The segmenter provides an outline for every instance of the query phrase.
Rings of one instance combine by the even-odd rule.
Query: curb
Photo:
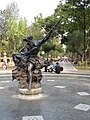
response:
[[[12,70],[0,70],[0,74],[12,74]]]

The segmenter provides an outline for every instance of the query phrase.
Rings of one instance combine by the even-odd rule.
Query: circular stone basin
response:
[[[28,95],[18,94],[16,94],[11,97],[13,98],[25,100],[36,100],[41,99],[48,96],[41,94]]]
[[[41,86],[40,88],[30,89],[32,90],[26,89],[19,89],[20,94],[27,95],[35,95],[41,93],[42,89]]]
[[[30,95],[24,95],[20,94],[16,97],[20,99],[31,100],[35,100],[40,99],[44,96],[42,94]]]

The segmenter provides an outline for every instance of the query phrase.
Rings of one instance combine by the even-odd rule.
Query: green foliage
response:
[[[62,13],[64,17],[62,22],[61,24],[61,28],[63,28],[65,33],[67,33],[67,35],[62,35],[61,43],[66,44],[67,46],[68,51],[72,52],[76,52],[76,53],[81,55],[82,54],[83,56],[84,42],[84,31],[86,31],[86,41],[87,53],[90,54],[89,47],[88,48],[89,44],[89,40],[90,34],[89,36],[90,25],[90,21],[89,23],[90,17],[90,1],[88,0],[71,0],[65,4],[60,3],[55,10],[55,15],[60,15],[61,17]]]
[[[14,48],[12,47],[13,48],[9,47],[14,45],[13,44],[10,45],[11,42],[12,44],[13,39],[15,37],[11,37],[15,35],[12,34],[15,34],[15,30],[17,25],[16,26],[16,22],[18,15],[18,10],[17,6],[14,2],[12,3],[6,7],[7,8],[2,11],[1,9],[0,14],[0,27],[1,25],[0,30],[0,38],[1,48],[2,46],[1,51],[6,50],[7,50],[8,53],[8,49],[10,54],[10,51]],[[3,44],[3,40],[4,42],[4,47]],[[9,40],[10,38],[10,41]]]
[[[12,3],[6,7],[6,9],[2,11],[0,11],[0,26],[3,26],[1,27],[0,28],[0,34],[1,44],[2,48],[1,46],[1,51],[6,50],[10,53],[17,50],[21,47],[23,43],[22,44],[22,39],[25,35],[26,37],[28,27],[27,26],[27,22],[26,20],[21,18],[21,16],[19,19],[18,14],[19,10],[16,4],[14,2]],[[3,46],[3,42],[1,41],[4,41],[4,48]],[[7,42],[7,46],[6,44]]]
[[[58,16],[61,17],[63,14],[63,17],[59,24],[56,26],[54,30],[50,40],[45,44],[42,46],[41,50],[45,51],[45,53],[49,53],[50,52],[56,55],[56,54],[63,53],[62,45],[60,44],[66,44],[67,46],[68,51],[72,52],[76,52],[79,54],[83,54],[83,36],[84,38],[83,32],[85,28],[86,32],[86,42],[88,57],[90,53],[90,33],[89,35],[90,29],[90,1],[88,0],[69,0],[66,4],[62,4],[62,2],[60,2],[52,15],[45,18],[42,18],[42,14],[41,13],[33,19],[35,19],[35,22],[30,25],[32,26],[28,26],[27,23],[26,19],[22,19],[22,17],[19,17],[19,10],[17,4],[14,2],[7,6],[5,10],[2,11],[1,9],[0,14],[0,43],[1,47],[0,49],[9,50],[10,53],[14,51],[16,51],[20,49],[24,44],[22,38],[29,34],[31,34],[34,38],[35,40],[39,40],[43,38],[46,33],[50,30],[59,19]],[[58,36],[61,35],[61,43],[58,40],[57,36]]]
[[[51,43],[53,42],[50,41],[46,43],[47,44],[42,45],[42,50],[46,53],[50,52],[51,50],[55,50],[55,45]]]
[[[75,52],[76,51],[77,53],[78,50],[82,52],[83,50],[83,33],[79,31],[73,31],[73,33],[69,34],[67,37],[69,40],[68,44],[67,44],[70,50],[70,51],[74,51]]]
[[[36,22],[32,24],[29,29],[29,33],[33,36],[33,39],[38,40],[42,39],[43,37],[44,32],[39,23],[37,22]]]
[[[6,8],[6,10],[5,8],[3,12],[5,16],[5,19],[7,19],[7,21],[9,17],[15,17],[15,19],[18,19],[19,13],[19,9],[16,3],[15,2],[11,2],[13,3],[7,5]]]
[[[87,63],[90,67],[90,61],[87,61]]]
[[[49,55],[51,55],[51,57],[56,57],[60,55],[60,53],[64,53],[62,46],[60,43],[59,38],[54,38],[50,40],[48,42],[42,46],[42,50]]]

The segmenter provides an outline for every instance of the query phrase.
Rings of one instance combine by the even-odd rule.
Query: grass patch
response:
[[[78,62],[78,63],[75,67],[77,68],[75,69],[82,70],[88,70],[89,72],[90,68],[90,65],[87,61],[87,65],[85,65],[85,62],[81,63],[82,62]]]
[[[75,65],[76,69],[81,70],[86,70],[90,71],[90,67],[89,66],[85,67],[87,66],[76,66]]]

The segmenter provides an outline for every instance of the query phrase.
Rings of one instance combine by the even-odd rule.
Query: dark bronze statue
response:
[[[41,83],[42,75],[41,68],[45,67],[45,64],[42,64],[39,57],[37,56],[39,55],[37,55],[40,49],[41,45],[45,43],[50,37],[52,32],[53,32],[54,27],[58,24],[60,20],[59,20],[51,29],[45,37],[41,40],[33,40],[33,37],[30,35],[22,40],[26,41],[26,45],[17,53],[15,52],[12,54],[13,60],[15,64],[16,68],[13,70],[12,71],[12,76],[13,80],[15,79],[19,81],[19,87],[20,91],[21,89],[25,90],[26,89],[27,91],[31,91],[32,89],[36,89],[41,87]]]

